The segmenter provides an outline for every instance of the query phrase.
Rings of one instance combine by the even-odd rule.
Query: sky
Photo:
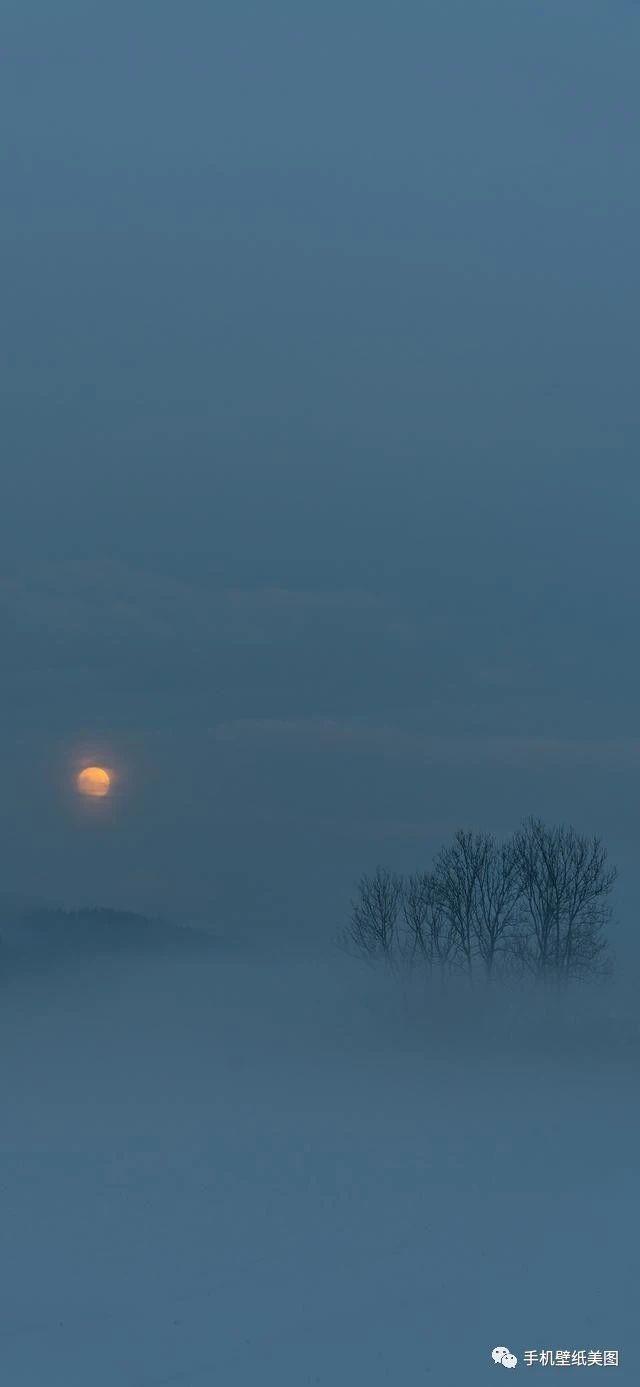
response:
[[[0,818],[4,892],[46,900],[167,912],[249,931],[333,932],[342,923],[354,881],[381,861],[403,872],[422,865],[459,826],[507,833],[530,812],[601,834],[621,871],[622,947],[632,946],[640,753],[637,615],[638,398],[636,373],[640,222],[638,175],[640,6],[630,0],[420,0],[413,3],[246,3],[5,3],[2,27],[2,460],[0,478],[0,610],[2,661]],[[81,805],[71,789],[74,770],[87,757],[117,770],[110,800]]]

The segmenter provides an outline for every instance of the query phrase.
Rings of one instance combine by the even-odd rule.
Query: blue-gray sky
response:
[[[402,869],[421,864],[459,824],[506,831],[531,811],[603,834],[633,896],[638,813],[640,664],[637,645],[638,389],[640,6],[623,0],[425,0],[413,3],[244,3],[21,3],[4,5],[2,102],[2,471],[0,517],[3,889],[50,898],[187,912],[234,924],[335,927],[355,876],[381,859]],[[118,792],[102,816],[82,814],[67,790],[70,770],[84,751],[120,769]]]

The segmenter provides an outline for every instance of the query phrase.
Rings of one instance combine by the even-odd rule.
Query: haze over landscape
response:
[[[638,396],[636,380],[640,8],[630,0],[493,0],[302,7],[287,3],[11,4],[4,18],[2,465],[0,507],[1,758],[0,1011],[2,1061],[2,1372],[12,1387],[200,1387],[485,1383],[501,1373],[490,1348],[534,1349],[620,1349],[619,1380],[637,1381],[638,812],[640,663],[637,638]],[[338,945],[358,879],[381,864],[402,875],[425,869],[460,827],[506,838],[528,814],[602,839],[615,866],[612,980],[551,997],[522,986],[441,995],[350,957]],[[78,775],[92,766],[107,776],[98,793],[78,794]]]

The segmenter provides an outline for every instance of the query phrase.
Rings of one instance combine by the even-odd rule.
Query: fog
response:
[[[556,1000],[522,989],[426,995],[422,984],[391,977],[331,947],[297,954],[277,939],[262,949],[217,936],[199,956],[103,958],[52,972],[16,970],[4,984],[0,1017],[3,1083],[3,1255],[2,1354],[7,1381],[23,1387],[42,1381],[66,1387],[223,1382],[233,1387],[259,1381],[268,1386],[434,1381],[446,1387],[492,1380],[491,1347],[506,1344],[521,1358],[526,1348],[619,1348],[621,1380],[633,1381],[637,1337],[635,1207],[640,1138],[637,1104],[639,1043],[636,1001],[621,984]]]

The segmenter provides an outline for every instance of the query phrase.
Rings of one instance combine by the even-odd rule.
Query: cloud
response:
[[[219,742],[275,742],[326,748],[352,747],[353,751],[434,765],[468,767],[502,766],[517,769],[535,769],[541,767],[573,767],[588,766],[603,769],[626,769],[640,766],[640,740],[626,739],[615,740],[553,739],[528,736],[444,736],[408,730],[392,725],[372,725],[354,720],[341,720],[311,717],[288,719],[239,719],[218,724],[212,731]]]
[[[402,615],[388,602],[362,589],[302,589],[277,585],[231,586],[213,582],[207,585],[157,573],[116,560],[70,561],[36,565],[0,578],[0,608],[12,626],[34,634],[43,632],[63,638],[90,638],[159,641],[182,640],[230,640],[253,645],[295,639],[316,623],[328,623],[341,630],[405,633]]]

